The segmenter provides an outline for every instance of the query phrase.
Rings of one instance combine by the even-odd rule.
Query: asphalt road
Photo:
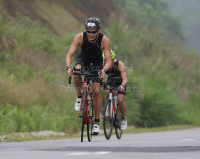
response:
[[[58,159],[77,158],[86,159],[90,158],[101,159],[99,158],[110,159],[132,158],[139,159],[200,159],[200,128],[194,128],[190,129],[182,130],[177,130],[158,132],[143,133],[135,134],[123,134],[121,140],[116,139],[115,135],[113,134],[110,140],[106,140],[104,136],[94,136],[92,142],[88,142],[86,137],[83,143],[80,142],[80,138],[72,139],[67,139],[39,141],[20,142],[0,143],[0,159]]]

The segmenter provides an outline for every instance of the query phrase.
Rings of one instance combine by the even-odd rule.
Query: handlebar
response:
[[[80,71],[80,73],[76,72],[73,73],[73,75],[77,75],[91,77],[95,77],[99,74],[97,73],[99,72],[101,75],[102,71],[82,71],[81,69],[72,68],[74,69],[71,69],[71,71]],[[68,76],[68,83],[71,84],[71,80],[72,76]]]
[[[102,86],[104,87],[102,88],[110,91],[120,91],[119,87],[115,86],[113,86],[107,87],[105,83],[104,81]]]

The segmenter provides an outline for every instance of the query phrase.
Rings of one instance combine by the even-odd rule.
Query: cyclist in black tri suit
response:
[[[128,80],[127,81],[127,76],[126,69],[124,63],[116,59],[115,60],[115,55],[114,51],[111,50],[112,62],[112,67],[108,70],[105,72],[108,76],[106,84],[107,87],[112,86],[114,86],[119,87],[120,91],[118,91],[118,98],[117,96],[118,103],[120,107],[120,110],[122,115],[122,119],[121,130],[125,130],[127,127],[126,110],[126,105],[124,101],[124,97],[126,93],[126,87]],[[106,90],[105,101],[109,98],[109,90]],[[102,56],[105,62],[106,62],[107,59],[104,57],[104,53],[103,52]],[[106,116],[109,116],[109,113],[107,112]]]
[[[99,133],[100,131],[99,122],[100,112],[102,104],[102,98],[100,92],[100,83],[101,83],[105,73],[110,67],[112,62],[111,58],[110,45],[110,41],[106,36],[101,33],[100,32],[100,21],[98,18],[92,17],[87,20],[85,24],[86,32],[80,33],[75,36],[73,41],[68,51],[66,58],[66,66],[67,74],[72,77],[73,73],[71,70],[72,58],[75,53],[79,45],[81,48],[81,52],[77,59],[75,68],[78,69],[85,69],[89,68],[92,71],[98,70],[102,73],[97,74],[97,77],[92,78],[93,83],[92,85],[94,92],[94,105],[95,119],[93,127],[93,133]],[[75,109],[76,111],[80,111],[80,106],[82,95],[81,91],[82,87],[82,77],[78,75],[74,75],[74,83],[78,94],[75,105]],[[103,67],[102,51],[103,49],[107,60],[106,64]],[[90,63],[93,63],[93,66],[90,66]]]

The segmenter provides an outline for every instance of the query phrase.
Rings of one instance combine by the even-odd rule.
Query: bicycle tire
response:
[[[86,101],[86,91],[84,91],[84,96],[82,106],[82,120],[81,133],[81,142],[83,142],[84,126],[85,124],[85,115]]]
[[[106,139],[109,140],[111,138],[112,132],[113,123],[113,119],[109,117],[106,117],[106,115],[107,107],[111,106],[111,101],[112,100],[108,99],[105,104],[104,109],[103,121],[104,133]]]
[[[89,113],[90,117],[90,124],[87,125],[87,133],[88,141],[91,142],[92,140],[92,132],[93,124],[94,122],[92,118],[93,118],[94,114],[94,110],[92,109],[94,109],[92,100],[91,98],[90,105],[90,115]]]
[[[117,106],[115,117],[115,125],[114,123],[115,127],[115,131],[117,139],[121,139],[122,133],[121,126],[121,122],[119,118],[120,113],[121,115],[120,109],[118,103]]]
[[[91,142],[92,140],[92,133],[93,123],[93,119],[92,121],[91,119],[90,124],[87,125],[87,131],[88,141]]]

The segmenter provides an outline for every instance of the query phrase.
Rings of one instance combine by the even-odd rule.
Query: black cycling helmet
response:
[[[88,19],[85,24],[85,28],[88,29],[89,28],[90,29],[94,29],[94,28],[98,30],[99,29],[101,28],[100,23],[100,19],[95,17],[92,17]]]

